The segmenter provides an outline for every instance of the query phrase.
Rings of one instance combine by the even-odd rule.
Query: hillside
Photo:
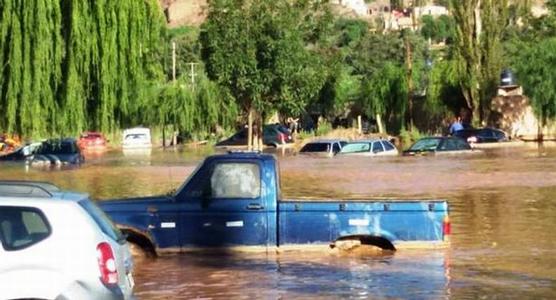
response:
[[[161,6],[165,12],[169,27],[175,27],[185,25],[199,25],[203,22],[205,18],[204,9],[206,5],[207,1],[205,0],[159,0]]]

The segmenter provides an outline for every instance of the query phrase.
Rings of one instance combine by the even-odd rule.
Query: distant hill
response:
[[[206,16],[204,12],[204,8],[208,2],[205,0],[159,0],[161,6],[165,13],[168,23],[169,27],[175,27],[185,25],[199,25],[205,20]]]

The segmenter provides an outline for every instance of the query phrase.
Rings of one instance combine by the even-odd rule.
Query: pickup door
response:
[[[275,170],[265,166],[265,161],[258,159],[214,159],[208,158],[199,170],[191,178],[176,195],[176,202],[181,204],[180,216],[181,220],[181,244],[184,248],[203,246],[211,247],[222,246],[266,246],[275,239],[275,232],[269,232],[269,228],[275,228],[276,224],[275,213],[274,186],[274,174],[263,170]]]

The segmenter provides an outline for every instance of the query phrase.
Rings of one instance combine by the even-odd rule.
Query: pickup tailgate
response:
[[[446,244],[449,231],[448,208],[447,202],[442,200],[401,201],[311,201],[286,200],[278,202],[279,244],[283,246],[301,244],[329,244],[341,239],[364,237],[367,242],[376,238],[388,240],[395,248],[426,247],[440,247]]]

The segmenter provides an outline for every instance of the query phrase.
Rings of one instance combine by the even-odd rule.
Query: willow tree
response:
[[[59,106],[56,100],[58,91],[62,80],[61,66],[64,53],[64,45],[61,33],[61,25],[62,13],[58,2],[47,0],[34,0],[32,4],[28,1],[18,0],[5,0],[0,2],[0,129],[11,132],[44,134],[55,129],[56,121],[58,117]]]
[[[541,41],[538,43],[526,48],[521,54],[520,63],[516,65],[520,80],[524,87],[526,93],[531,99],[532,105],[536,114],[539,118],[541,128],[550,120],[556,120],[556,74],[554,70],[556,67],[556,55],[554,51],[556,47],[556,37],[552,37]]]
[[[74,134],[85,129],[98,129],[111,132],[126,123],[132,122],[141,111],[143,83],[147,80],[160,80],[162,73],[161,64],[155,59],[164,34],[164,19],[156,0],[139,1],[131,0],[110,1],[106,0],[87,1],[79,0],[1,0],[0,6],[0,126],[2,130],[29,135],[42,136],[56,134]]]
[[[485,114],[490,107],[490,101],[495,92],[496,83],[502,67],[502,54],[501,39],[507,20],[508,0],[451,0],[450,7],[456,23],[455,50],[455,58],[458,64],[459,84],[468,109],[473,113],[473,117],[482,122],[485,118]]]
[[[318,2],[310,1],[265,0],[257,1],[215,0],[209,1],[208,20],[203,24],[201,34],[202,53],[208,76],[222,86],[233,96],[244,113],[248,115],[255,115],[259,136],[262,132],[262,123],[265,115],[273,111],[279,111],[291,114],[299,114],[311,98],[316,96],[324,83],[326,77],[318,56],[306,47],[304,38],[308,36],[301,28],[307,28],[306,20],[311,19],[311,15],[319,13]]]

